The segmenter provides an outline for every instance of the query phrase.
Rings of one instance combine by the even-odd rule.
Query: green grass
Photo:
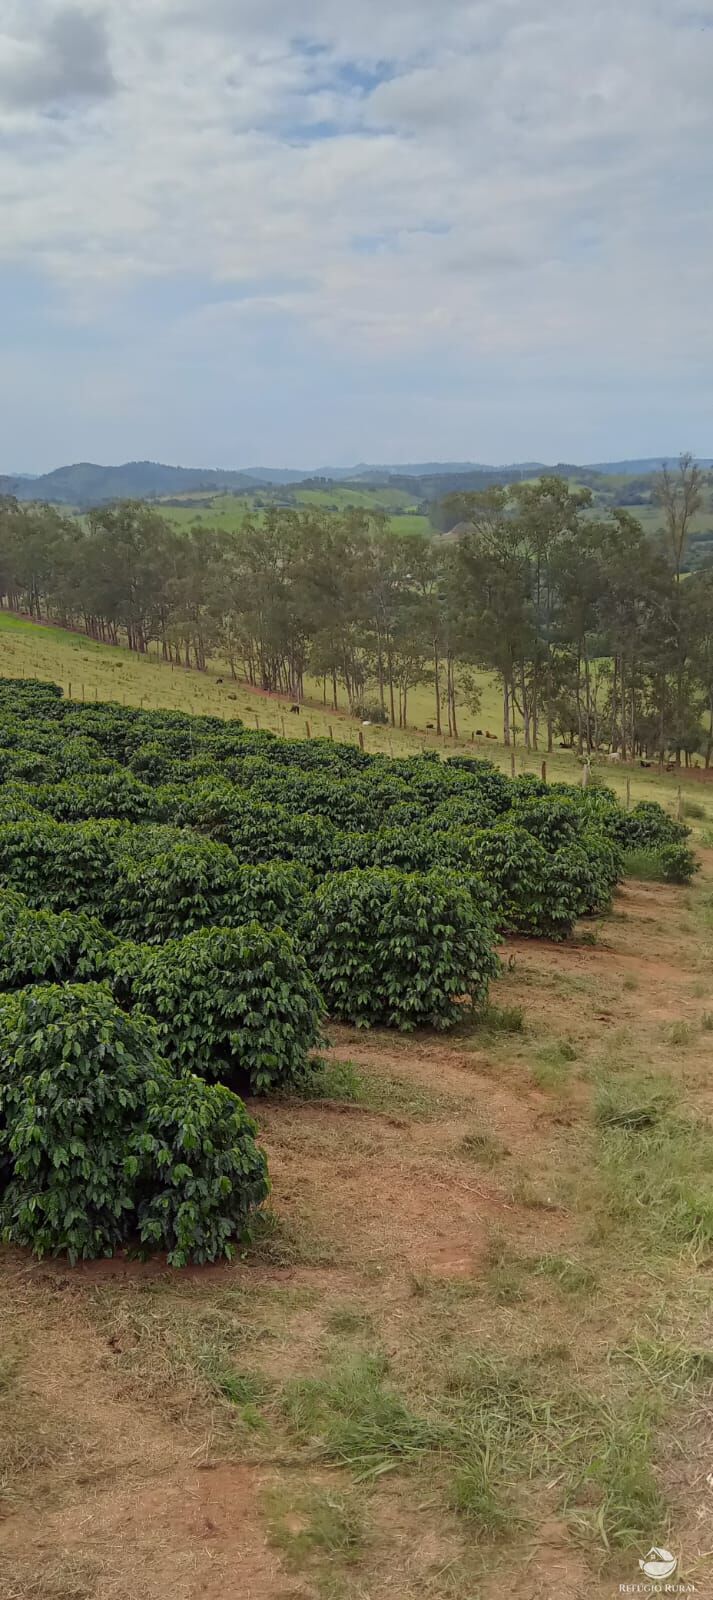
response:
[[[566,1040],[553,1042],[540,1048],[530,1066],[531,1075],[536,1085],[542,1089],[558,1089],[569,1079],[572,1064],[577,1058],[577,1053],[573,1045]]]
[[[406,1397],[395,1385],[386,1358],[377,1354],[353,1356],[322,1375],[291,1379],[284,1387],[282,1405],[287,1426],[309,1449],[312,1460],[347,1466],[358,1482],[377,1482],[386,1473],[425,1472],[431,1494],[441,1480],[446,1504],[484,1538],[498,1538],[524,1525],[534,1492],[545,1490],[579,1534],[610,1547],[627,1547],[651,1536],[652,1527],[665,1527],[666,1511],[650,1466],[655,1430],[662,1413],[659,1400],[648,1387],[602,1395],[583,1389],[569,1376],[567,1351],[555,1346],[518,1359],[498,1358],[472,1346],[440,1359],[437,1385],[423,1387],[417,1400]]]
[[[597,1286],[597,1276],[593,1269],[584,1263],[568,1257],[554,1254],[541,1256],[534,1262],[533,1269],[535,1274],[551,1279],[565,1294],[588,1294],[593,1292]]]
[[[417,1414],[394,1388],[388,1377],[388,1362],[379,1355],[359,1355],[337,1367],[326,1378],[306,1377],[291,1380],[285,1385],[283,1402],[286,1421],[296,1433],[310,1442],[317,1455],[349,1467],[361,1478],[380,1476],[386,1471],[414,1464],[430,1451],[439,1450],[446,1442],[447,1430],[438,1419]]]
[[[655,850],[642,849],[628,851],[624,853],[624,872],[626,877],[633,878],[641,881],[658,882],[663,883],[667,881],[659,852]]]
[[[418,1119],[428,1119],[448,1114],[455,1107],[452,1097],[440,1095],[409,1080],[404,1080],[382,1071],[364,1072],[351,1062],[334,1059],[322,1059],[309,1067],[293,1091],[298,1098],[310,1101],[334,1101],[382,1114],[405,1115]]]
[[[713,1352],[708,1348],[691,1347],[681,1340],[659,1339],[637,1335],[630,1343],[616,1352],[616,1360],[631,1365],[651,1386],[664,1391],[668,1398],[678,1401],[702,1390],[709,1398],[713,1393]]]
[[[267,1490],[263,1497],[270,1540],[280,1550],[290,1569],[299,1570],[318,1564],[353,1564],[363,1556],[365,1545],[364,1521],[362,1510],[354,1493],[308,1486],[298,1487],[289,1482]]]
[[[699,802],[691,799],[686,799],[683,803],[683,811],[684,817],[688,820],[695,820],[706,821],[708,818],[708,812],[705,806]]]
[[[684,1048],[690,1046],[695,1040],[695,1031],[692,1024],[684,1020],[680,1020],[668,1026],[666,1037],[668,1043],[677,1048]]]
[[[525,1030],[524,1009],[518,1005],[511,1005],[501,1006],[489,1002],[478,1015],[477,1031],[492,1035],[505,1034],[522,1034]]]
[[[476,1452],[454,1472],[448,1500],[450,1507],[471,1526],[474,1532],[487,1538],[495,1538],[512,1535],[523,1523],[510,1503],[507,1484],[504,1480],[503,1465],[487,1445],[480,1452]]]
[[[663,1079],[619,1076],[600,1083],[594,1111],[598,1132],[597,1165],[599,1181],[599,1231],[605,1239],[613,1226],[626,1228],[628,1244],[652,1255],[685,1252],[697,1257],[707,1254],[713,1245],[713,1130],[703,1121],[687,1117],[678,1110],[672,1085]]]

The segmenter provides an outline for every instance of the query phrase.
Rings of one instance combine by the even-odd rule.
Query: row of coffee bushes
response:
[[[81,705],[63,700],[54,685],[0,685],[0,781],[9,791],[6,804],[35,805],[66,821],[101,816],[132,820],[194,820],[175,816],[177,792],[202,780],[208,790],[218,779],[220,787],[289,813],[327,819],[339,832],[372,831],[418,825],[489,827],[506,818],[544,835],[533,813],[533,801],[545,799],[549,817],[557,794],[597,824],[606,822],[607,832],[626,849],[682,843],[688,831],[651,803],[624,813],[610,790],[584,791],[563,785],[546,786],[530,776],[512,781],[485,762],[457,757],[443,764],[435,756],[393,760],[327,741],[290,741],[244,729],[240,724],[178,712],[141,711],[110,705]]]
[[[326,742],[287,742],[208,718],[67,703],[52,686],[20,683],[0,689],[0,1231],[11,1241],[82,1256],[111,1252],[121,1245],[166,1249],[172,1262],[211,1260],[227,1252],[268,1189],[265,1159],[237,1090],[259,1095],[300,1082],[320,1041],[324,1012],[362,1024],[451,1026],[467,999],[479,1006],[497,967],[497,930],[564,937],[579,916],[607,907],[634,828],[649,848],[687,852],[683,831],[656,807],[623,814],[613,796],[510,780],[482,762],[390,761]]]

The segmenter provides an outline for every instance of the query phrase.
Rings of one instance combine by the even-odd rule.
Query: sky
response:
[[[0,471],[42,471],[69,461],[149,458],[188,465],[314,467],[367,461],[589,461],[713,449],[713,0],[385,0],[2,0],[0,27]]]

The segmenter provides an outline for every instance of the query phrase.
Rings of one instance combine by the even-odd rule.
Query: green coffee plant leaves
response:
[[[255,1128],[240,1101],[230,1092],[193,1077],[177,1078],[160,1055],[156,1031],[148,1018],[126,1016],[102,984],[30,987],[0,1000],[0,1234],[7,1242],[29,1246],[39,1255],[66,1253],[72,1261],[113,1254],[120,1247],[166,1249],[171,1265],[208,1261],[229,1255],[250,1214],[268,1192],[265,1159],[255,1143]]]
[[[305,918],[303,935],[317,981],[332,1015],[363,1026],[380,1024],[408,1031],[421,1024],[445,1029],[461,1016],[464,1001],[476,1006],[485,1002],[490,978],[498,972],[494,929],[488,905],[479,903],[476,893],[456,876],[442,872],[405,874],[391,869],[356,870],[328,877],[318,888]]]

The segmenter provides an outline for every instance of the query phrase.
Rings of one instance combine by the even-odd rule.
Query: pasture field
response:
[[[711,1265],[713,1261],[713,857],[709,789],[692,779],[683,788],[702,871],[686,887],[628,878],[607,913],[586,917],[563,942],[506,934],[486,1009],[463,1017],[452,1032],[364,1030],[330,1020],[316,1067],[302,1085],[247,1101],[268,1160],[272,1191],[266,1212],[230,1263],[170,1270],[163,1257],[106,1259],[77,1264],[0,1246],[0,1596],[5,1600],[377,1600],[610,1600],[639,1579],[639,1560],[656,1544],[679,1557],[678,1580],[710,1594]],[[0,618],[0,676],[54,679],[83,697],[244,717],[280,715],[279,705],[196,672],[181,672],[5,615]],[[632,768],[633,797],[675,804],[676,781]],[[366,729],[368,747],[412,754],[434,745],[422,735]],[[330,714],[335,737],[354,744],[359,726]],[[577,777],[575,758],[558,751],[551,776]],[[509,770],[508,753],[492,743],[481,751]],[[471,742],[444,743],[444,753],[474,753]],[[606,772],[621,793],[627,773]],[[287,733],[306,730],[287,713]]]
[[[498,740],[475,739],[476,728],[497,733],[501,728],[501,702],[497,685],[488,673],[479,674],[482,696],[481,710],[476,714],[459,707],[460,738],[455,740],[426,733],[426,723],[433,720],[433,691],[422,685],[409,693],[409,731],[374,726],[365,729],[344,711],[336,713],[323,706],[320,686],[315,683],[299,717],[290,715],[288,701],[231,681],[229,667],[213,660],[206,672],[167,666],[153,652],[143,658],[122,648],[100,645],[73,631],[39,625],[0,610],[0,677],[32,677],[59,683],[77,699],[115,699],[119,704],[170,709],[242,719],[251,728],[256,726],[291,737],[305,737],[307,722],[313,737],[333,737],[338,742],[357,743],[361,730],[367,751],[398,756],[437,746],[443,753],[480,754],[509,772],[512,756]],[[594,769],[623,797],[628,776],[633,800],[655,798],[672,810],[676,804],[678,787],[695,804],[702,804],[707,822],[713,823],[713,791],[687,772],[662,775],[634,764],[626,771],[601,759]],[[547,758],[548,775],[557,781],[577,782],[581,765],[572,752],[557,750]],[[539,773],[544,753],[515,750],[516,771]]]
[[[264,505],[274,498],[275,502],[293,504],[298,508],[312,506],[324,510],[341,511],[352,507],[389,513],[390,526],[397,532],[431,534],[429,519],[418,512],[407,492],[394,488],[364,489],[343,488],[336,484],[323,489],[288,489],[281,498],[279,489],[272,497],[269,491],[251,496],[217,495],[206,504],[206,495],[184,496],[191,504],[175,505],[160,500],[155,503],[162,515],[176,526],[189,527],[214,527],[226,530],[239,529],[248,516],[260,517]]]

